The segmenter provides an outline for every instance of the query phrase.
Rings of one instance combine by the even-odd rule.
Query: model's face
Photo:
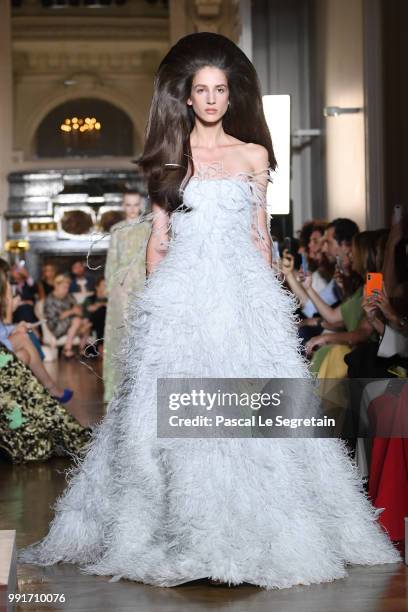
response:
[[[137,219],[141,212],[141,208],[142,200],[141,196],[138,194],[126,194],[124,197],[123,206],[126,216],[126,220],[132,220]]]
[[[221,119],[228,109],[229,93],[227,76],[223,71],[215,67],[208,66],[201,69],[194,74],[190,96],[187,101],[187,104],[192,107],[196,116],[202,121],[206,123],[215,123]]]

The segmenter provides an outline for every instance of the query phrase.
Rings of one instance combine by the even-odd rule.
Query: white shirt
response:
[[[312,279],[312,285],[321,298],[327,305],[331,306],[338,301],[338,296],[336,293],[336,285],[334,279],[331,279],[319,292],[313,285],[313,277]],[[302,311],[306,318],[310,318],[314,316],[318,311],[315,306],[311,299],[308,299],[302,308]]]

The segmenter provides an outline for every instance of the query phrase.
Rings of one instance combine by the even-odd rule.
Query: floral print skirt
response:
[[[62,455],[77,454],[90,439],[91,430],[82,426],[58,401],[54,399],[36,378],[28,367],[2,345],[0,345],[0,451],[13,462],[17,463],[40,460],[45,460],[54,455]]]

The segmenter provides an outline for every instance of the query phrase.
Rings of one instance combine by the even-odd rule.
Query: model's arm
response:
[[[269,218],[267,211],[261,207],[257,207],[256,218],[255,222],[257,227],[253,233],[253,238],[256,248],[258,249],[268,265],[272,266],[272,243],[268,228]]]
[[[153,202],[152,207],[152,227],[151,232],[146,249],[146,275],[148,276],[153,272],[156,267],[162,260],[166,256],[169,244],[169,236],[170,216],[164,209]]]
[[[257,249],[258,249],[268,265],[272,266],[272,242],[269,230],[269,216],[266,205],[266,197],[269,175],[268,169],[269,165],[269,159],[267,150],[263,147],[259,145],[253,145],[251,152],[251,161],[255,180],[253,184],[253,193],[251,233],[251,237]]]

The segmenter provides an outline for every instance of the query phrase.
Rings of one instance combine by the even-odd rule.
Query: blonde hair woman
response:
[[[89,338],[90,327],[91,325],[89,320],[83,317],[82,308],[76,301],[72,294],[69,294],[70,280],[67,276],[60,274],[55,277],[54,282],[54,288],[51,294],[48,295],[44,303],[44,315],[47,320],[47,324],[51,332],[58,338],[65,335],[67,336],[63,349],[63,355],[69,359],[74,356],[73,347],[73,341],[76,336],[80,336],[80,351],[84,350]]]

